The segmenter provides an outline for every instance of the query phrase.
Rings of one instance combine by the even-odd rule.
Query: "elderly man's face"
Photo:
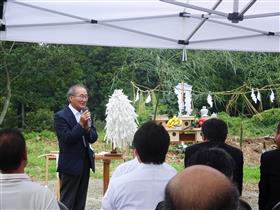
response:
[[[82,88],[83,87],[78,87],[77,89],[76,87],[75,94],[72,96],[69,97],[71,105],[77,110],[80,111],[85,108],[88,100],[88,95],[86,89]]]

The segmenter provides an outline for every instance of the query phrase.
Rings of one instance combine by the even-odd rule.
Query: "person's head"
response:
[[[212,141],[225,142],[225,141],[227,137],[228,129],[226,124],[223,120],[215,118],[210,118],[203,123],[202,127],[202,131],[203,139],[208,141]]]
[[[136,132],[134,136],[133,142],[132,144],[138,157],[139,161],[143,162],[141,163],[145,163],[162,164],[165,160],[165,159],[168,149],[170,142],[170,138],[168,133],[165,128],[161,125],[157,124],[153,121],[149,121],[142,125]]]
[[[187,167],[194,165],[206,165],[214,168],[222,173],[230,179],[234,178],[233,177],[233,173],[235,165],[235,163],[232,157],[224,150],[220,148],[212,147],[214,148],[203,149],[196,152],[189,158],[187,159],[186,166]]]
[[[166,187],[165,192],[165,206],[166,210],[214,210],[218,209],[221,210],[236,210],[238,207],[238,201],[239,195],[237,189],[226,176],[212,167],[200,165],[192,166],[187,168],[173,177],[169,182]]]
[[[80,84],[73,85],[75,86],[70,87],[67,93],[67,97],[69,102],[76,110],[80,111],[85,108],[88,100],[88,95],[86,87]]]
[[[4,129],[0,129],[0,171],[3,173],[13,173],[18,170],[21,169],[20,173],[24,171],[22,171],[26,165],[27,161],[27,157],[26,146],[25,140],[22,134],[18,129],[10,128],[2,128]]]

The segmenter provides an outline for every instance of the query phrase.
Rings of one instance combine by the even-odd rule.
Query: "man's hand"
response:
[[[79,122],[80,124],[84,129],[88,131],[90,128],[88,126],[88,121],[91,120],[91,114],[88,110],[84,112],[81,114],[80,122]]]

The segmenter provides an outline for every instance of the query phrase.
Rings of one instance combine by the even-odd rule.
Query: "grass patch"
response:
[[[51,152],[52,151],[58,151],[58,146],[56,137],[54,133],[49,131],[45,131],[40,133],[33,132],[25,134],[27,146],[28,154],[28,164],[26,168],[26,173],[28,173],[34,180],[41,181],[45,179],[45,158],[43,155]],[[182,171],[184,168],[184,154],[177,151],[174,145],[171,145],[169,151],[166,162],[174,167],[178,171]],[[248,166],[244,165],[243,178],[244,183],[257,183],[260,177],[259,166]],[[104,151],[110,151],[112,146],[103,141],[104,135],[104,130],[99,135],[99,140],[92,145],[96,153]],[[103,162],[98,160],[96,163],[96,174],[91,173],[92,177],[101,179],[103,176]],[[49,161],[49,180],[56,179],[56,161]],[[117,166],[123,162],[122,160],[118,160],[114,161],[111,161],[110,168],[110,175]],[[130,154],[130,160],[132,157]]]
[[[280,111],[279,107],[274,109],[270,109],[253,116],[251,118],[245,117],[232,117],[228,115],[229,114],[223,112],[218,114],[218,117],[222,119],[227,123],[229,130],[229,135],[238,136],[240,136],[241,123],[243,126],[243,137],[247,138],[258,137],[270,136],[274,136],[278,124],[280,120]]]
[[[259,166],[247,166],[245,165],[243,169],[243,182],[246,183],[258,183],[260,179],[260,173]]]
[[[28,163],[26,169],[25,167],[25,172],[30,175],[33,179],[37,181],[41,181],[45,179],[45,166],[46,160],[44,155],[52,152],[53,151],[59,151],[56,135],[52,132],[47,132],[45,131],[41,133],[32,132],[25,135],[27,147],[28,155]],[[100,139],[104,136],[104,132],[101,132],[100,138],[97,142],[92,145],[96,153],[104,151],[111,151],[111,145]],[[96,172],[91,174],[92,177],[101,179],[103,176],[103,162],[96,159]],[[49,161],[49,180],[56,179],[56,161]],[[123,161],[119,160],[111,161],[110,168],[110,173]]]

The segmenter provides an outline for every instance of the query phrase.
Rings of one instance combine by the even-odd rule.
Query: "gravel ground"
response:
[[[90,179],[89,187],[87,197],[86,208],[84,209],[89,210],[99,210],[101,206],[101,202],[103,194],[103,180],[101,179]],[[50,180],[52,181],[48,181],[48,187],[55,193],[56,193],[56,189],[57,181],[55,180]]]
[[[242,198],[244,198],[244,200],[248,201],[248,202],[251,206],[253,210],[258,210],[258,184],[250,184],[252,183],[248,184],[246,183],[245,185],[243,182],[243,187]]]
[[[87,197],[86,210],[99,210],[101,205],[102,194],[103,190],[103,183],[102,179],[91,179],[90,181],[88,193]],[[245,184],[243,187],[243,196],[242,196],[251,206],[253,210],[258,210],[258,204],[257,206],[258,196],[258,191],[257,184]],[[56,183],[56,181],[49,181],[48,186],[55,192],[54,186]]]

